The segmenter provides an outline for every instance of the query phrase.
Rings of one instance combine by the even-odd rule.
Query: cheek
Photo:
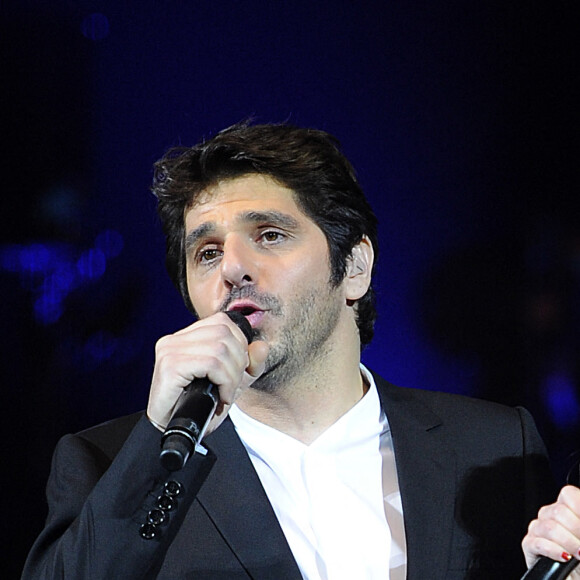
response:
[[[201,281],[198,279],[193,280],[191,276],[187,273],[188,294],[196,312],[200,318],[206,317],[214,312],[212,301],[214,294],[211,289],[211,285],[209,281]]]
[[[282,272],[280,272],[278,286],[283,288],[291,296],[298,296],[302,294],[306,291],[312,291],[313,288],[325,288],[329,285],[330,277],[330,270],[328,260],[324,257],[310,256],[286,265]]]

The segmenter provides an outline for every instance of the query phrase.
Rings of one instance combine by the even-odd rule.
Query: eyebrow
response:
[[[255,210],[246,212],[241,215],[241,221],[248,222],[256,224],[260,223],[264,223],[273,225],[288,229],[297,229],[299,226],[299,222],[291,215],[273,210],[267,211],[260,211]]]
[[[250,210],[241,214],[235,220],[242,223],[263,224],[267,224],[291,230],[296,230],[299,226],[298,220],[288,214],[273,210],[267,211]],[[199,225],[186,235],[184,248],[186,253],[202,238],[216,231],[217,228],[215,222],[208,221]]]
[[[187,234],[185,238],[184,245],[184,249],[186,254],[190,251],[192,247],[196,244],[199,239],[204,237],[216,230],[215,223],[211,222],[205,222],[200,225]]]

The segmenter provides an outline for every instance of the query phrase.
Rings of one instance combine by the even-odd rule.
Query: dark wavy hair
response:
[[[339,149],[339,143],[334,137],[323,131],[298,127],[287,124],[273,124],[253,125],[247,121],[225,129],[210,139],[192,147],[176,147],[171,149],[156,163],[152,190],[158,201],[158,211],[166,238],[166,266],[169,274],[190,311],[195,314],[187,289],[184,243],[184,211],[195,203],[200,193],[221,180],[252,174],[266,175],[293,191],[297,203],[303,212],[318,225],[325,235],[329,246],[331,283],[337,287],[346,275],[346,265],[353,248],[367,234],[375,251],[375,264],[378,253],[377,220],[356,178],[352,166]],[[373,290],[371,286],[366,294],[357,301],[356,312],[361,344],[366,346],[373,337],[376,314]]]

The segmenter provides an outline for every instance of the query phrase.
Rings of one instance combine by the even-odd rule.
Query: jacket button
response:
[[[164,490],[165,495],[171,497],[175,497],[179,496],[182,492],[183,488],[182,484],[176,481],[169,481],[165,483]]]
[[[175,501],[170,497],[166,495],[162,495],[157,498],[157,507],[164,511],[172,511],[175,507]]]
[[[166,515],[164,511],[160,509],[152,509],[148,514],[148,519],[147,517],[149,523],[155,525],[155,526],[160,525],[166,520]]]
[[[140,536],[144,539],[149,540],[153,539],[158,536],[158,531],[155,525],[151,523],[147,523],[140,526]]]

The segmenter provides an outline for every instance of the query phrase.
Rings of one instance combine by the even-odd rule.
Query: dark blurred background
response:
[[[3,578],[18,578],[24,558],[46,515],[44,489],[54,445],[61,435],[145,407],[156,339],[189,324],[190,318],[164,272],[164,244],[149,187],[152,163],[171,145],[192,143],[250,115],[261,122],[284,121],[325,129],[340,138],[379,217],[382,253],[376,285],[380,312],[375,342],[364,352],[363,361],[396,384],[461,393],[530,408],[553,456],[556,475],[562,479],[574,450],[580,447],[580,222],[578,212],[578,41],[579,21],[576,1],[517,2],[296,0],[292,2],[170,0],[123,2],[108,0],[13,0],[1,3],[2,81],[2,194],[0,198],[0,238],[2,449]]]

